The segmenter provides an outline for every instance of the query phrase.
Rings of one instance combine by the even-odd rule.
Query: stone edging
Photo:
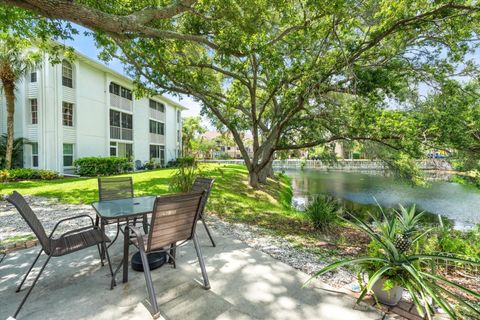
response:
[[[31,240],[22,240],[4,245],[0,246],[0,254],[3,253],[7,254],[18,250],[27,249],[35,246],[39,244],[39,243],[38,239],[33,239]]]

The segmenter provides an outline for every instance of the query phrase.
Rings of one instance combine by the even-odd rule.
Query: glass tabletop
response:
[[[99,216],[106,219],[115,219],[128,217],[133,216],[137,216],[148,213],[152,212],[156,196],[144,196],[140,197],[137,197],[113,200],[101,201],[92,203],[92,205],[96,211]]]

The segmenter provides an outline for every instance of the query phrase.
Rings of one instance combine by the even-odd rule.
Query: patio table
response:
[[[97,225],[100,221],[100,226],[103,232],[104,230],[106,221],[112,220],[125,219],[128,225],[129,220],[134,218],[143,217],[152,212],[156,196],[142,196],[140,197],[136,197],[121,199],[94,202],[92,205],[96,212],[97,216]],[[124,283],[128,281],[129,232],[127,227],[124,233],[124,250],[122,260],[118,267],[116,268],[112,282],[112,287],[113,289],[115,276],[123,264],[123,281]]]

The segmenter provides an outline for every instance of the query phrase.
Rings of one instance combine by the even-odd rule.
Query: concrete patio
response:
[[[221,320],[266,319],[360,319],[383,319],[383,315],[365,305],[355,306],[355,301],[350,297],[332,290],[319,282],[314,282],[310,288],[302,288],[302,284],[308,279],[308,275],[247,246],[239,241],[216,235],[217,247],[211,248],[201,226],[198,230],[212,288],[209,292],[202,288],[200,271],[192,243],[185,245],[177,253],[177,270],[168,265],[163,266],[152,273],[160,309],[165,319],[217,319]],[[110,277],[107,266],[101,268],[96,247],[67,256],[52,259],[17,319],[152,319],[148,309],[147,294],[143,274],[130,270],[128,284],[121,283],[121,274],[117,276],[117,285],[113,291],[109,290]],[[0,263],[0,320],[6,319],[13,314],[26,291],[15,293],[16,286],[39,250],[39,246],[11,253]],[[115,266],[121,258],[121,240],[109,250]],[[27,286],[34,279],[31,274]]]

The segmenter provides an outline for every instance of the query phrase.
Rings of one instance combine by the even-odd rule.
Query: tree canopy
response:
[[[255,187],[269,175],[274,152],[281,150],[296,149],[339,140],[371,141],[398,151],[402,156],[419,153],[418,126],[404,113],[417,99],[417,89],[420,84],[433,86],[440,85],[453,75],[471,75],[475,70],[473,63],[466,61],[467,54],[476,49],[480,6],[466,1],[400,1],[356,0],[328,1],[252,0],[240,1],[220,0],[155,2],[151,1],[72,1],[46,0],[34,1],[6,0],[0,2],[10,6],[16,6],[50,18],[48,27],[57,30],[57,19],[72,21],[94,30],[98,45],[103,49],[102,58],[107,60],[115,57],[127,64],[127,72],[135,78],[141,92],[168,92],[192,96],[203,105],[203,113],[213,118],[230,131],[242,154],[250,174],[250,184]],[[242,136],[243,131],[251,131],[253,138],[253,158],[249,157]],[[68,36],[71,25],[62,26]]]
[[[446,82],[433,94],[425,101],[420,104],[416,110],[416,114],[421,124],[422,137],[427,145],[437,149],[455,153],[454,156],[461,161],[464,169],[480,169],[480,88],[479,79],[463,84],[458,81],[451,80]]]

